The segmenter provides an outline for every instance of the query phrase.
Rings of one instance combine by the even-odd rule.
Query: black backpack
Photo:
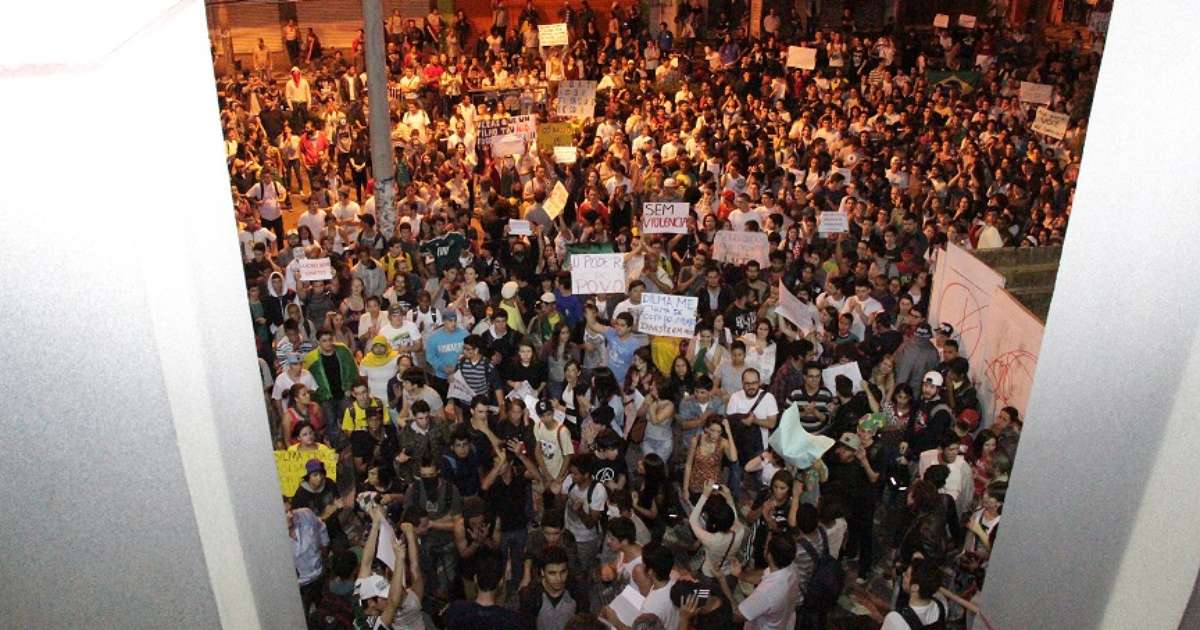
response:
[[[802,607],[807,610],[819,612],[831,610],[836,606],[845,584],[846,575],[839,561],[831,557],[827,536],[823,529],[817,529],[823,545],[820,554],[808,539],[800,538],[800,544],[814,561],[814,569],[804,592]]]
[[[944,630],[946,627],[946,615],[944,605],[938,600],[934,598],[933,602],[937,606],[938,612],[937,620],[927,625],[923,624],[913,609],[907,606],[898,611],[911,630],[922,630],[926,629],[937,630]]]

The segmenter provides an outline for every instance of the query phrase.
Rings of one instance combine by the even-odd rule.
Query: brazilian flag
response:
[[[933,71],[931,70],[926,72],[926,78],[930,91],[940,86],[944,86],[957,87],[962,94],[969,94],[974,90],[980,79],[980,73],[972,71]]]

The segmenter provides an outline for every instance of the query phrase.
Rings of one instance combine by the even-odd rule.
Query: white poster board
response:
[[[532,227],[530,222],[526,220],[509,219],[508,223],[509,233],[510,235],[527,236],[532,235]]]
[[[697,309],[699,298],[658,293],[644,293],[642,299],[643,308],[638,322],[639,332],[653,335],[691,339],[695,333]]]
[[[526,139],[520,135],[514,134],[506,134],[508,135],[498,136],[491,139],[491,149],[493,157],[499,158],[506,157],[512,157],[524,154],[526,147]]]
[[[1034,132],[1043,134],[1059,140],[1063,138],[1067,130],[1069,123],[1069,115],[1063,113],[1055,112],[1044,107],[1037,107],[1036,116],[1031,128]]]
[[[972,29],[976,27],[976,16],[968,14],[960,14],[958,17],[958,25],[963,28]]]
[[[538,25],[539,47],[556,46],[566,46],[568,43],[568,31],[566,23],[559,23],[555,24]]]
[[[996,288],[993,293],[989,309],[987,330],[978,355],[971,362],[972,379],[976,384],[982,411],[982,417],[989,421],[1000,408],[1013,405],[1024,416],[1032,388],[1045,325],[1004,289]]]
[[[832,393],[837,396],[836,383],[836,376],[843,375],[849,378],[853,384],[853,393],[861,392],[861,384],[863,380],[859,366],[856,361],[851,361],[846,363],[834,365],[822,370],[822,381],[824,386]]]
[[[789,68],[796,68],[808,70],[816,69],[816,49],[814,48],[795,46],[789,46],[787,50],[786,66]]]
[[[596,91],[598,85],[596,81],[572,80],[567,80],[559,82],[555,111],[556,115],[569,118],[582,119],[594,117]]]
[[[396,558],[395,551],[393,547],[393,541],[397,540],[396,533],[389,521],[385,517],[380,524],[380,529],[377,540],[376,558],[385,564],[394,571],[395,569]]]
[[[937,28],[949,28],[949,19],[950,19],[948,14],[936,14],[933,20],[933,26]]]
[[[571,255],[572,292],[579,295],[588,294],[623,293],[626,289],[624,259],[624,254],[616,253],[612,254],[577,254]]]
[[[978,350],[984,336],[991,296],[996,288],[1004,288],[1005,278],[960,247],[950,242],[946,251],[940,253],[937,261],[929,308],[929,323],[935,328],[943,322],[953,324],[960,346],[960,354],[970,360]]]
[[[835,211],[826,211],[820,213],[818,219],[818,234],[837,234],[849,232],[849,217],[845,214]]]
[[[1052,99],[1053,89],[1052,85],[1027,82],[1022,81],[1020,84],[1019,97],[1020,102],[1029,103],[1038,103],[1044,105],[1049,105]]]
[[[751,260],[757,261],[763,269],[769,265],[769,244],[767,234],[762,232],[737,232],[729,230],[722,230],[717,232],[714,243],[713,254],[713,259],[719,262],[725,262],[737,265],[741,265]]]
[[[645,202],[643,206],[641,229],[643,233],[651,234],[656,233],[687,234],[687,222],[690,208],[690,204],[686,202]]]
[[[563,164],[574,164],[577,160],[577,148],[573,146],[556,146],[553,150],[554,160],[556,163]]]
[[[476,140],[476,147],[490,146],[495,142],[507,140],[509,136],[520,136],[527,143],[537,142],[537,116],[532,114],[505,117],[504,118],[477,121],[476,126],[477,131]]]
[[[775,312],[782,318],[793,324],[805,335],[812,331],[813,327],[812,317],[804,315],[807,311],[806,305],[787,289],[780,280],[779,287],[779,303]]]
[[[555,183],[555,185],[550,194],[543,205],[543,208],[551,220],[555,220],[564,210],[569,197],[569,193],[561,181]]]
[[[449,385],[447,398],[469,403],[473,400],[475,393],[466,382],[461,372],[457,371],[447,380]]]
[[[333,275],[330,259],[326,258],[308,259],[303,259],[299,261],[300,275],[300,281],[330,280]]]

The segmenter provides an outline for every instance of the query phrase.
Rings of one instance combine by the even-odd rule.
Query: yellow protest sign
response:
[[[306,473],[305,467],[308,461],[315,458],[321,461],[325,466],[327,476],[332,481],[336,481],[337,452],[325,445],[318,445],[318,449],[314,451],[288,450],[280,450],[274,451],[281,491],[284,496],[292,497],[298,488]]]
[[[555,147],[564,147],[573,145],[573,141],[575,133],[573,125],[568,122],[550,122],[538,124],[537,132],[538,147],[540,151],[553,151]]]

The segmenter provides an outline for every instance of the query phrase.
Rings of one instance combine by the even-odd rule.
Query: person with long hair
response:
[[[551,336],[542,346],[539,357],[547,372],[547,386],[546,393],[552,398],[558,398],[563,392],[566,366],[572,361],[579,359],[579,348],[571,339],[571,331],[565,321],[560,321],[554,327]]]
[[[702,433],[694,437],[688,448],[688,454],[684,470],[683,486],[689,494],[689,501],[696,502],[705,488],[717,483],[724,478],[727,463],[735,463],[739,460],[737,450],[727,419],[714,416],[708,419]]]
[[[296,383],[291,387],[287,397],[288,403],[282,419],[282,436],[284,444],[289,447],[302,442],[301,436],[302,430],[307,427],[310,431],[312,443],[316,442],[324,433],[325,422],[319,404],[312,400],[311,389],[304,384]]]

